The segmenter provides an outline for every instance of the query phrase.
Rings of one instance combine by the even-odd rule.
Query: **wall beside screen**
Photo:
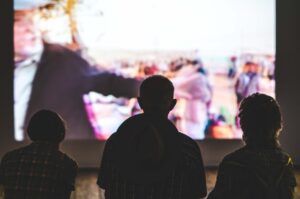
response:
[[[283,114],[285,121],[284,126],[284,130],[281,137],[282,144],[286,151],[292,155],[296,164],[300,165],[300,157],[297,140],[300,140],[297,130],[297,118],[299,107],[297,106],[299,101],[299,83],[297,83],[297,72],[300,70],[295,67],[298,63],[298,59],[300,52],[299,30],[296,26],[300,14],[297,13],[296,1],[284,1],[277,0],[276,15],[277,20],[276,25],[276,68],[275,72],[276,88],[276,97],[279,101],[281,105]],[[0,157],[7,151],[25,144],[29,142],[27,139],[19,142],[15,141],[13,120],[14,116],[13,108],[14,104],[13,83],[13,68],[14,64],[13,45],[13,5],[8,2],[0,4],[1,11],[0,16],[1,23],[7,27],[2,29],[3,33],[0,38],[1,44],[0,71],[0,89],[2,92],[0,103],[0,145]],[[104,141],[85,139],[80,140],[76,139],[71,139],[65,141],[62,145],[62,149],[76,159],[81,167],[93,167],[98,166],[104,145]],[[239,139],[210,139],[198,140],[203,156],[206,165],[216,166],[225,154],[234,150],[243,145],[243,142]]]

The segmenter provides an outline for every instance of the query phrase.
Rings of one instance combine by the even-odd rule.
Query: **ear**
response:
[[[171,111],[175,106],[177,102],[177,100],[176,99],[172,99],[169,111]]]

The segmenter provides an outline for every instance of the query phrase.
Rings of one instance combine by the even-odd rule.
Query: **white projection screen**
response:
[[[169,118],[180,131],[197,140],[208,139],[241,139],[242,135],[237,116],[239,102],[251,93],[259,92],[275,96],[275,0],[83,0],[73,1],[67,0],[51,1],[42,0],[38,3],[26,1],[14,5],[14,27],[15,57],[14,80],[14,136],[17,141],[27,140],[25,131],[30,117],[38,109],[50,109],[58,112],[66,120],[68,128],[66,139],[72,140],[91,139],[106,140],[124,120],[131,116],[142,112],[135,98],[138,94],[138,86],[142,80],[151,75],[158,74],[168,77],[175,85],[175,97],[178,101],[173,111],[169,114]]]

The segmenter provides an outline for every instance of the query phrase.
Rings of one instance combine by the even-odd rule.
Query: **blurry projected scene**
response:
[[[160,74],[169,78],[175,86],[175,96],[178,100],[176,107],[169,115],[169,119],[175,124],[180,131],[195,139],[213,138],[218,139],[240,139],[242,135],[237,117],[238,105],[241,100],[252,93],[260,92],[275,96],[274,66],[275,60],[275,0],[92,0],[58,0],[39,8],[38,14],[33,17],[44,43],[57,44],[72,51],[87,61],[92,72],[85,74],[85,76],[109,73],[138,82],[153,74]],[[41,99],[53,100],[53,103],[45,103],[38,108],[54,109],[64,117],[68,124],[67,139],[94,139],[105,140],[113,133],[124,120],[133,115],[141,112],[135,97],[125,93],[117,95],[109,91],[105,92],[92,88],[83,89],[80,96],[81,104],[64,111],[68,104],[62,104],[67,97],[73,95],[70,89],[56,95],[47,96],[47,92],[43,92],[43,88],[39,88],[41,93],[34,93],[35,83],[41,85],[55,83],[51,78],[52,71],[57,69],[49,69],[49,75],[44,78],[36,78],[37,74],[42,67],[38,65],[35,71],[28,71],[28,75],[22,80],[15,78],[15,135],[16,140],[22,140],[26,138],[24,131],[29,115],[31,99],[34,95],[45,96]],[[22,93],[27,92],[29,99],[20,105],[16,103]],[[22,87],[30,75],[32,80],[32,90],[27,90]],[[89,78],[81,82],[74,78],[74,83],[79,87],[86,84]],[[91,136],[83,126],[84,119],[92,130]],[[72,77],[73,73],[71,69],[66,75],[62,70],[62,75]],[[57,64],[64,63],[63,58],[57,56]],[[41,64],[43,56],[38,56],[37,63]],[[23,42],[14,36],[16,44]],[[55,56],[48,56],[46,60],[55,59]],[[120,87],[128,85],[119,81]],[[135,89],[129,85],[125,90]],[[61,90],[62,83],[56,90]],[[15,66],[15,76],[18,71]],[[76,118],[79,111],[81,115]],[[63,79],[68,77],[59,77]]]

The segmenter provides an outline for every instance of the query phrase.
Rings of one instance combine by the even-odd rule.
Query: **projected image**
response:
[[[20,141],[26,139],[26,127],[32,114],[41,109],[50,109],[56,111],[67,121],[67,139],[91,139],[106,140],[124,120],[131,116],[142,112],[136,100],[140,83],[150,75],[159,74],[168,77],[175,85],[175,97],[178,101],[173,111],[169,114],[169,118],[180,131],[195,139],[213,138],[218,139],[240,139],[242,135],[237,116],[237,108],[240,101],[251,93],[260,92],[275,96],[274,64],[275,60],[275,0],[116,0],[37,0],[15,0],[14,27],[15,58],[14,85],[15,140]]]

